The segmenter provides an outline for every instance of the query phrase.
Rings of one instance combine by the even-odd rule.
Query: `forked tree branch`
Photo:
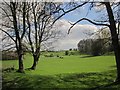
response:
[[[103,24],[94,22],[91,20],[87,18],[83,18],[79,20],[72,24],[70,23],[72,26],[69,28],[68,33],[69,35],[70,30],[78,23],[81,21],[85,20],[95,25],[104,26],[110,27],[109,26],[111,25],[107,24]]]

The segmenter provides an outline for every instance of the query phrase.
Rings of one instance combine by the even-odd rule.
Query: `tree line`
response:
[[[104,27],[106,28],[101,28],[99,31],[92,34],[92,38],[90,39],[80,40],[78,44],[78,49],[80,52],[81,53],[88,54],[93,56],[97,56],[107,54],[105,53],[113,52],[113,48],[112,43],[111,36],[109,31],[108,28]]]
[[[113,51],[113,49],[111,41],[110,41],[103,39],[88,39],[84,40],[81,40],[78,44],[78,49],[80,53],[87,54],[94,56],[104,55],[105,54]]]

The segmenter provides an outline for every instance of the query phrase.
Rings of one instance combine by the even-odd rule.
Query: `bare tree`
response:
[[[3,27],[1,28],[0,29],[0,30],[6,34],[14,43],[17,51],[18,56],[19,66],[18,72],[24,72],[23,61],[23,50],[22,43],[26,30],[26,23],[25,25],[26,21],[25,19],[26,15],[26,3],[24,2],[14,2],[10,1],[12,2],[3,2],[0,8],[2,11],[2,18],[3,16],[2,21],[3,21],[1,25]]]
[[[30,50],[33,56],[34,60],[32,67],[29,69],[35,70],[40,56],[42,46],[44,45],[45,47],[49,42],[49,46],[52,46],[51,43],[52,42],[57,39],[58,39],[60,35],[60,31],[57,31],[53,26],[52,28],[51,22],[53,22],[54,18],[54,10],[56,10],[56,6],[58,9],[58,5],[53,4],[55,3],[49,2],[38,2],[34,3],[28,3],[28,7],[31,9],[27,12],[27,21],[28,29],[27,36],[28,36],[27,38],[30,46]]]

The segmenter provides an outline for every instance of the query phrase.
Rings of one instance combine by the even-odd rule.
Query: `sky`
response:
[[[72,28],[69,34],[67,34],[68,31],[71,25],[68,22],[68,21],[72,23],[76,22],[79,19],[83,17],[86,17],[87,12],[88,12],[89,5],[85,5],[87,6],[82,7],[71,12],[63,16],[61,19],[56,22],[57,27],[58,27],[57,29],[61,31],[63,35],[63,37],[61,37],[58,41],[54,43],[55,48],[53,49],[58,50],[67,50],[71,48],[77,48],[77,45],[80,40],[90,38],[87,34],[90,33],[96,32],[95,31],[99,28],[97,27],[96,26],[89,23],[85,21],[84,21],[80,23],[79,23]],[[92,9],[89,14],[87,16],[88,17],[92,19],[96,18],[96,15],[94,15],[95,13]],[[1,45],[0,47],[1,49]]]
[[[92,20],[96,20],[102,18],[104,19],[106,16],[104,14],[106,13],[106,9],[105,11],[103,6],[99,8],[92,8],[90,11],[89,6],[89,4],[86,4],[86,5],[71,12],[65,15],[59,20],[55,23],[57,27],[57,30],[60,30],[63,35],[63,37],[62,37],[57,41],[53,44],[55,48],[53,49],[58,50],[67,50],[71,48],[77,48],[77,44],[78,44],[80,40],[91,38],[93,38],[88,34],[95,33],[100,27],[94,25],[86,21],[83,21],[75,25],[71,30],[69,34],[67,34],[68,31],[70,27],[71,26],[69,22],[73,23],[80,19],[81,18],[86,17],[91,19]],[[103,11],[98,13],[99,9],[100,10],[103,9]]]
[[[89,34],[96,32],[99,28],[99,27],[92,24],[86,21],[83,21],[81,22],[76,25],[71,29],[70,34],[67,34],[68,31],[71,25],[70,26],[69,22],[73,23],[75,22],[81,18],[86,17],[92,19],[90,20],[95,20],[97,17],[97,19],[101,16],[99,15],[104,13],[102,12],[98,14],[94,11],[96,10],[91,10],[91,11],[88,9],[89,5],[87,5],[83,7],[73,11],[65,15],[59,20],[58,19],[57,23],[59,27],[58,29],[62,31],[65,36],[64,37],[59,39],[55,44],[56,48],[55,46],[55,50],[69,50],[71,48],[77,48],[77,44],[78,44],[80,40],[91,38],[93,38],[88,35]],[[89,14],[86,13],[89,11]]]

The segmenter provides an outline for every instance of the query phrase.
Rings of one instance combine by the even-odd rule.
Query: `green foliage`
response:
[[[74,55],[74,52],[70,52],[70,55]]]
[[[69,55],[69,51],[65,51],[65,55]]]
[[[72,51],[72,48],[70,48],[69,51]]]
[[[50,53],[52,54],[46,54],[43,56],[48,57],[54,57],[54,54]]]
[[[106,53],[113,51],[113,48],[110,40],[106,39],[88,39],[86,40],[81,40],[78,44],[78,48],[81,53],[87,54],[95,56],[104,55]]]
[[[50,57],[54,57],[54,54],[50,54]]]
[[[98,39],[99,40],[96,40],[92,43],[91,52],[92,55],[95,56],[101,55],[103,53],[103,49],[104,45],[103,47],[103,41]]]

